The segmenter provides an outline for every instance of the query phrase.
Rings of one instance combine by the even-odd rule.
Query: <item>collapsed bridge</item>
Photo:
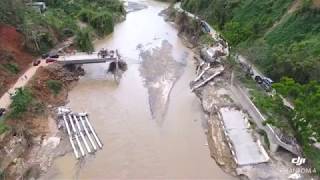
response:
[[[113,54],[109,54],[105,56],[101,56],[100,53],[101,52],[94,52],[89,54],[80,52],[80,53],[69,54],[65,55],[60,55],[56,60],[55,58],[56,62],[57,62],[64,65],[75,64],[82,64],[99,63],[103,63],[116,61],[119,59],[119,55]]]

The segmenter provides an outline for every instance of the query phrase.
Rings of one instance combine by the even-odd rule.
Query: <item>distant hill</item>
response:
[[[312,80],[320,80],[320,8],[320,0],[221,0],[184,0],[182,3],[183,8],[200,15],[219,30],[229,42],[232,46],[237,48],[241,53],[245,55],[263,71],[272,78],[277,81],[284,76],[290,77],[301,83],[306,83]]]

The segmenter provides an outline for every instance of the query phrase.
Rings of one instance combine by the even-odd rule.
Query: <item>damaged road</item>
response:
[[[196,42],[197,48],[195,48],[195,63],[197,67],[196,72],[197,77],[190,84],[191,90],[198,96],[201,101],[202,107],[207,116],[208,126],[208,141],[211,155],[215,160],[225,171],[234,175],[243,176],[250,179],[286,179],[295,175],[288,171],[284,169],[294,168],[292,162],[273,156],[269,157],[270,151],[267,151],[268,148],[264,142],[264,137],[256,131],[255,119],[250,116],[241,104],[249,102],[239,102],[237,97],[238,93],[233,90],[231,74],[232,70],[232,65],[226,57],[229,55],[228,45],[212,28],[210,33],[214,40],[213,45],[205,46]],[[166,19],[175,22],[179,28],[181,28],[178,20],[183,16],[187,16],[187,18],[199,20],[199,18],[181,9],[178,2],[172,10],[166,10],[167,15]],[[190,37],[186,36],[191,44],[196,37]],[[192,25],[183,24],[184,28]],[[241,129],[240,123],[243,125]]]

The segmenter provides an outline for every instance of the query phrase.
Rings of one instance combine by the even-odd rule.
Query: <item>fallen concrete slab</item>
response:
[[[253,132],[250,128],[250,125],[245,115],[242,111],[235,109],[237,108],[224,107],[219,110],[220,115],[224,125],[226,134],[230,141],[231,148],[234,152],[236,163],[241,166],[246,165],[250,165],[268,162],[270,158],[261,144],[259,140],[254,136]]]

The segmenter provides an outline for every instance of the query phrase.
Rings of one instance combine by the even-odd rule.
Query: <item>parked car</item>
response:
[[[46,61],[46,63],[49,63],[57,61],[56,59],[52,58],[47,58]]]
[[[258,84],[262,84],[263,80],[261,76],[255,76],[255,80]]]
[[[38,66],[41,62],[41,60],[39,59],[33,61],[33,66]]]
[[[206,33],[210,33],[210,29],[207,24],[206,22],[202,21],[200,23],[202,30]]]
[[[59,56],[58,52],[49,52],[51,53],[42,54],[41,57],[42,59],[51,58],[59,58]]]
[[[45,59],[49,57],[49,54],[47,52],[46,54],[42,54],[41,57],[43,59]]]
[[[0,117],[2,117],[5,113],[6,109],[4,108],[0,108]]]
[[[270,78],[258,76],[255,76],[255,81],[259,84],[260,84],[262,88],[269,92],[270,91],[272,90],[272,86],[273,80],[270,79]]]
[[[44,13],[47,9],[45,2],[30,2],[32,3],[27,3],[27,5],[32,7],[34,9],[40,13]]]
[[[59,58],[59,57],[58,53],[50,53],[49,56],[49,58]]]

